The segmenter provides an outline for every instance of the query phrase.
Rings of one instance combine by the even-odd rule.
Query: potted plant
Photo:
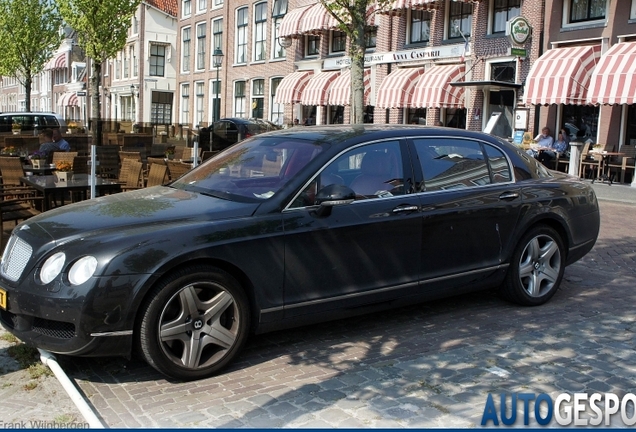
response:
[[[18,153],[17,149],[13,146],[6,146],[8,147],[4,147],[0,152],[0,154],[7,156],[16,156]]]
[[[45,163],[47,158],[47,156],[44,152],[37,151],[32,154],[31,154],[29,158],[33,167],[33,168],[37,169],[41,168],[41,165]]]
[[[167,159],[172,160],[174,159],[175,150],[174,147],[170,147],[165,151],[165,155]]]
[[[18,123],[13,123],[12,126],[12,131],[14,135],[19,135],[21,131],[22,125]]]
[[[56,163],[56,169],[55,174],[58,182],[69,182],[72,178],[73,173],[72,168],[72,164],[67,161],[61,161]]]
[[[79,124],[73,121],[72,121],[67,124],[68,129],[67,132],[68,133],[74,133],[78,132],[79,126],[80,128]]]

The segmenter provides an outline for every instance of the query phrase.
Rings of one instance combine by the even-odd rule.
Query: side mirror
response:
[[[338,184],[332,184],[320,189],[316,195],[315,202],[322,207],[331,207],[339,205],[349,204],[355,200],[355,192],[350,188],[346,186]]]

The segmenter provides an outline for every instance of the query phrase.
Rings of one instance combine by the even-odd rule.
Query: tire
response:
[[[547,226],[535,226],[521,238],[513,254],[506,277],[500,291],[504,298],[521,305],[534,306],[544,304],[555,294],[561,283],[565,267],[565,251],[561,237],[555,230]]]
[[[191,266],[180,270],[163,281],[152,291],[141,309],[139,328],[139,345],[145,361],[161,373],[170,377],[184,381],[204,378],[213,375],[227,365],[239,352],[246,341],[249,327],[249,303],[241,286],[231,275],[217,268],[204,266]]]

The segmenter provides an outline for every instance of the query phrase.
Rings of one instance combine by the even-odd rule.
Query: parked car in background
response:
[[[259,119],[229,118],[223,118],[212,124],[210,132],[211,146],[213,150],[222,150],[238,142],[255,135],[281,128],[272,123]]]
[[[52,129],[59,128],[64,132],[66,131],[66,123],[63,117],[56,113],[36,112],[6,112],[4,113],[0,113],[0,133],[5,132],[12,132],[13,128],[13,125],[20,125],[20,128],[14,130],[27,131],[42,130],[48,128]]]
[[[593,188],[577,178],[549,170],[515,146],[490,135],[458,129],[400,125],[339,125],[289,129],[257,135],[231,146],[168,185],[106,196],[53,209],[16,226],[0,260],[0,323],[22,341],[55,353],[89,356],[128,355],[137,350],[159,372],[181,380],[198,379],[217,373],[238,355],[250,332],[259,333],[379,310],[498,286],[503,297],[522,305],[535,306],[547,302],[559,288],[566,267],[587,254],[597,241],[600,221],[598,204]]]

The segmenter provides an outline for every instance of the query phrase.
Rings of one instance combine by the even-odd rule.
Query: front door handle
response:
[[[500,200],[513,200],[519,197],[520,196],[519,193],[515,192],[503,192],[499,197]]]
[[[393,209],[393,213],[410,212],[418,211],[419,210],[419,206],[415,205],[402,205],[404,206],[400,206]]]

